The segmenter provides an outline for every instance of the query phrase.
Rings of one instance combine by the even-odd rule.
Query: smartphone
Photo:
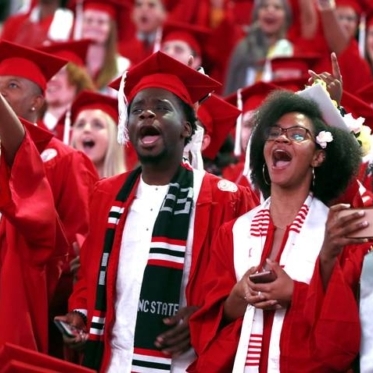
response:
[[[57,327],[64,336],[72,338],[76,337],[78,333],[78,330],[73,326],[63,321],[56,319],[54,319],[54,322]]]
[[[351,208],[343,210],[340,211],[338,216],[340,217],[347,216],[354,213],[358,211],[364,211],[365,215],[355,221],[355,223],[357,223],[363,221],[368,221],[369,225],[368,226],[350,234],[347,238],[362,238],[373,239],[373,208]]]
[[[267,270],[269,271],[264,271],[255,273],[250,275],[249,277],[252,282],[257,284],[260,283],[269,283],[274,281],[275,279],[276,281],[277,275],[271,270]]]

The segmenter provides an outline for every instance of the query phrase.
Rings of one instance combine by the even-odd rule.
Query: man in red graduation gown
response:
[[[219,86],[217,82],[158,51],[128,72],[125,84],[125,92],[130,103],[127,130],[141,162],[141,168],[100,182],[91,200],[91,230],[82,249],[81,266],[74,292],[70,300],[70,313],[61,318],[74,325],[89,332],[88,341],[80,336],[65,341],[73,347],[85,342],[84,365],[103,372],[129,368],[136,372],[144,366],[153,367],[166,366],[165,371],[184,371],[195,357],[189,343],[188,318],[202,304],[204,296],[199,285],[210,257],[209,248],[213,235],[222,222],[229,220],[256,205],[256,200],[249,190],[241,189],[234,184],[202,171],[193,170],[182,162],[184,147],[195,130],[195,117],[193,105]],[[112,84],[118,89],[119,80]]]
[[[0,343],[9,342],[38,351],[47,352],[48,335],[47,331],[48,309],[48,301],[46,267],[49,260],[55,251],[57,234],[60,230],[54,206],[53,195],[45,175],[43,164],[37,149],[22,125],[0,93],[0,114],[1,118],[0,127],[1,149],[0,172],[0,210],[1,214],[0,235]],[[57,243],[66,249],[67,241]]]
[[[19,117],[25,119],[24,124],[32,139],[40,151],[47,177],[53,193],[56,208],[69,244],[68,250],[59,251],[59,247],[57,244],[48,268],[48,290],[50,299],[56,294],[57,298],[55,302],[66,306],[67,299],[72,289],[72,278],[67,261],[67,254],[71,260],[77,255],[73,248],[73,243],[77,241],[76,235],[86,236],[88,229],[88,201],[94,184],[98,178],[97,173],[91,161],[83,154],[64,144],[48,132],[39,128],[34,124],[37,119],[37,114],[44,102],[43,96],[47,81],[67,62],[54,56],[38,51],[3,41],[0,45],[0,91]],[[64,269],[63,277],[58,285],[62,288],[57,291],[55,290],[60,278],[62,269]]]

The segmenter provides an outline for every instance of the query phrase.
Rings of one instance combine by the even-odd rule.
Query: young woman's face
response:
[[[285,11],[282,0],[262,0],[258,10],[258,21],[260,29],[267,35],[271,35],[270,36],[279,34],[285,29],[286,17]]]
[[[72,128],[72,137],[71,141],[75,148],[85,153],[95,165],[102,165],[103,162],[108,149],[109,138],[108,129],[108,125],[105,114],[101,110],[95,109],[88,109],[80,112],[78,115]]]
[[[83,17],[82,36],[83,39],[90,39],[99,44],[105,44],[109,38],[110,30],[110,24],[111,19],[108,13],[98,10],[88,9],[84,11]]]
[[[271,180],[272,185],[276,185],[285,188],[297,189],[303,186],[308,188],[311,175],[312,165],[316,152],[316,146],[314,138],[312,122],[307,117],[300,113],[296,112],[284,114],[274,125],[283,129],[288,129],[296,126],[300,129],[299,134],[292,134],[294,138],[290,138],[289,132],[283,133],[277,137],[267,140],[264,147],[264,154],[265,160]],[[304,138],[300,141],[296,141],[303,131]]]
[[[336,8],[337,17],[340,24],[347,34],[351,39],[356,35],[358,24],[358,16],[353,8],[348,6],[340,6]]]
[[[67,105],[72,103],[75,97],[76,93],[76,87],[69,82],[67,69],[64,67],[47,83],[47,87],[45,93],[45,99],[48,105]]]

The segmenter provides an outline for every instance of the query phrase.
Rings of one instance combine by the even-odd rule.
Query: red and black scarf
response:
[[[160,351],[154,345],[157,336],[170,328],[164,324],[163,319],[173,315],[178,311],[186,245],[193,203],[193,171],[181,165],[170,183],[169,189],[162,204],[154,225],[148,260],[144,273],[140,296],[135,330],[134,345],[134,353],[131,372],[142,371],[144,367],[161,371],[169,372],[171,368],[171,358]],[[104,351],[104,333],[107,304],[106,293],[106,283],[107,271],[117,226],[121,220],[127,216],[127,211],[132,200],[128,201],[132,191],[137,184],[141,171],[140,167],[130,174],[118,194],[108,216],[108,224],[105,237],[99,271],[94,312],[90,315],[91,323],[88,340],[86,344],[83,365],[97,370],[100,368]]]

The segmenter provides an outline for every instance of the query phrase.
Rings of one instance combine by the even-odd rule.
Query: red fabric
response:
[[[50,131],[42,120],[38,120],[37,125],[44,130],[49,132],[53,135],[59,140],[61,141],[63,140],[64,128],[64,124],[62,123],[58,123],[52,131]]]
[[[47,352],[47,322],[48,302],[46,266],[54,250],[56,242],[57,218],[54,207],[52,191],[45,176],[43,165],[38,152],[32,141],[26,136],[18,151],[11,169],[7,168],[2,157],[0,164],[0,209],[2,216],[0,229],[0,344],[7,342],[13,343],[36,351]]]
[[[132,65],[133,66],[141,62],[146,58],[150,56],[153,52],[154,46],[152,42],[150,45],[146,46],[143,41],[139,40],[135,35],[133,37],[118,44],[118,53],[123,56],[127,58],[131,61]]]
[[[186,294],[188,305],[202,305],[205,294],[201,290],[200,283],[210,258],[210,244],[214,235],[221,224],[236,217],[255,206],[257,202],[248,190],[239,189],[235,192],[222,191],[216,186],[220,179],[210,174],[205,174],[196,206],[195,224],[195,233],[193,245],[192,262],[188,284],[186,290]],[[97,185],[92,198],[91,211],[92,216],[91,223],[91,230],[82,248],[81,261],[81,266],[78,276],[78,281],[75,285],[74,290],[69,302],[69,309],[88,309],[88,320],[95,307],[96,288],[99,265],[101,259],[104,237],[106,231],[108,212],[111,208],[116,195],[129,173],[100,181]],[[105,352],[103,364],[101,371],[105,371],[110,357],[110,330],[113,324],[115,311],[114,306],[118,258],[111,257],[107,275],[107,310],[105,334]],[[118,246],[120,246],[122,233],[118,231],[114,241],[113,251],[119,252]]]
[[[48,263],[47,273],[48,281],[48,292],[50,303],[50,319],[52,320],[54,316],[66,313],[68,298],[72,291],[73,276],[70,272],[69,261],[77,256],[71,244],[76,240],[76,235],[86,236],[89,226],[89,218],[88,207],[89,199],[95,183],[98,179],[97,171],[91,161],[82,153],[64,144],[49,133],[32,124],[25,122],[26,127],[36,145],[43,141],[44,148],[40,150],[47,178],[52,189],[56,209],[69,245],[67,247],[57,243],[54,251]],[[50,343],[54,356],[62,357],[62,338],[51,322],[52,339]],[[55,156],[50,159],[45,158],[49,154]],[[60,237],[59,241],[65,238]],[[60,346],[59,350],[56,346]]]
[[[62,360],[51,357],[47,355],[14,345],[15,344],[6,343],[0,347],[0,373],[17,373],[15,372],[24,373],[29,373],[33,372],[38,373],[72,373],[70,372],[79,373],[94,373],[94,371]]]
[[[282,373],[307,372],[327,373],[346,371],[359,351],[360,337],[359,315],[353,292],[359,280],[362,258],[368,247],[362,245],[358,248],[346,248],[340,261],[336,264],[325,294],[319,272],[319,262],[315,262],[315,270],[310,284],[295,282],[292,301],[284,320],[280,340],[280,369]],[[224,302],[237,281],[233,261],[233,238],[232,229],[235,221],[223,225],[213,243],[211,259],[206,274],[204,288],[208,291],[204,305],[190,320],[192,344],[200,358],[187,371],[194,372],[224,372],[232,371],[234,358],[237,348],[242,318],[225,326],[221,324]]]
[[[29,18],[29,14],[18,14],[9,17],[4,23],[1,35],[1,39],[9,41],[30,47],[33,47],[41,45],[48,40],[48,31],[54,17],[50,16],[45,18],[39,22],[35,23],[31,22]]]

